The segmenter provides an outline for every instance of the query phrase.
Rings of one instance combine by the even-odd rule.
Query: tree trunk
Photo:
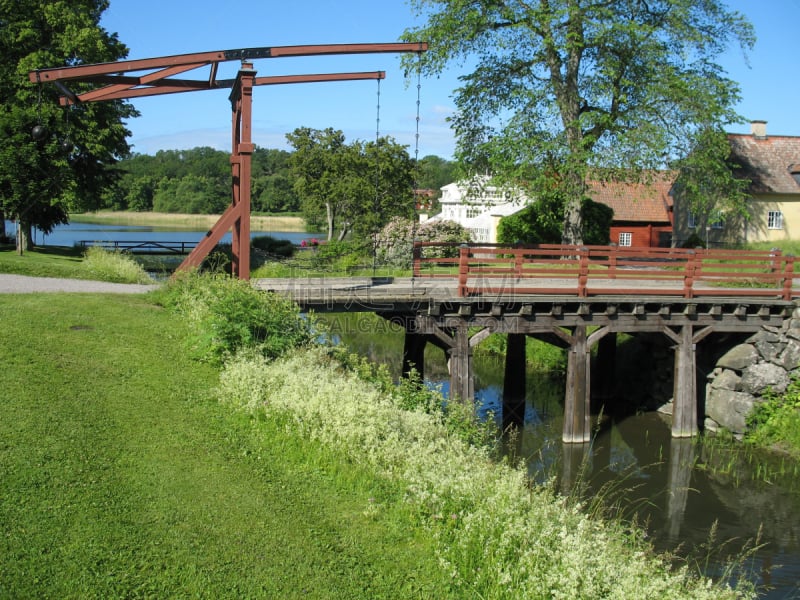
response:
[[[30,223],[19,219],[17,221],[16,250],[19,255],[22,255],[24,251],[29,251],[33,250],[32,235],[32,227]]]
[[[327,230],[327,241],[332,241],[334,234],[334,217],[333,208],[330,202],[327,202],[326,205]]]
[[[579,245],[583,244],[583,219],[581,211],[582,198],[585,196],[585,184],[583,175],[580,171],[567,173],[565,177],[567,182],[566,191],[566,201],[564,215],[562,238],[562,244]]]

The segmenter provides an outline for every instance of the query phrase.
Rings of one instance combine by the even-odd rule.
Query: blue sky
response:
[[[308,44],[394,42],[406,28],[419,24],[404,0],[173,0],[112,0],[100,24],[117,35],[130,48],[129,59],[251,47]],[[739,49],[731,49],[720,61],[732,79],[740,83],[742,100],[736,110],[746,119],[768,120],[768,133],[800,136],[800,79],[796,70],[800,53],[800,0],[729,0],[729,6],[744,13],[755,26],[758,41],[747,62]],[[285,134],[301,126],[342,129],[348,139],[374,140],[377,127],[378,85],[374,80],[258,87],[254,93],[253,139],[260,147],[287,148]],[[159,150],[210,146],[225,150],[230,148],[230,106],[226,90],[135,99],[134,103],[142,115],[128,123],[135,152],[152,154]],[[392,136],[414,153],[417,92],[416,79],[408,83],[399,67],[399,57],[391,54],[326,56],[256,60],[254,65],[260,76],[291,74],[386,70],[387,76],[380,84],[380,133]],[[451,158],[455,143],[445,119],[453,111],[452,92],[457,87],[459,71],[455,69],[438,78],[421,80],[419,157],[431,154]],[[233,77],[240,64],[231,62],[221,69],[220,77]],[[730,129],[735,132],[749,132],[748,124]]]

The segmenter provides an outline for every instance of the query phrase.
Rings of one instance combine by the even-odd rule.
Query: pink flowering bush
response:
[[[469,241],[469,232],[459,224],[452,221],[442,220],[428,221],[415,225],[412,220],[394,216],[375,237],[376,257],[380,263],[402,268],[409,268],[412,260],[412,241],[460,243]],[[457,255],[458,250],[455,248],[438,250],[438,255],[427,254],[427,256],[443,257],[448,254]]]

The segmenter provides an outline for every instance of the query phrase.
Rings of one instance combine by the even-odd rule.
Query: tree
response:
[[[688,155],[676,163],[678,173],[674,186],[675,200],[696,216],[701,230],[721,220],[733,221],[747,218],[746,201],[750,181],[740,176],[740,165],[731,162],[731,147],[726,132],[712,128],[702,128],[696,133],[694,146]]]
[[[580,203],[585,194],[587,175],[594,169],[628,179],[650,169],[663,168],[669,158],[685,155],[697,129],[722,126],[740,120],[731,108],[738,99],[738,87],[714,61],[734,40],[747,50],[755,43],[752,27],[740,13],[728,10],[719,0],[412,0],[410,4],[428,23],[405,32],[404,39],[428,39],[431,49],[422,55],[420,67],[425,75],[437,75],[449,65],[475,59],[471,72],[461,77],[462,86],[455,91],[456,114],[451,120],[457,139],[457,158],[476,172],[488,172],[526,189],[530,197],[556,192],[565,202],[562,241],[580,244],[582,229]],[[404,59],[408,69],[416,68],[416,57]]]
[[[351,231],[361,238],[376,232],[393,216],[411,214],[413,210],[413,165],[404,147],[385,137],[369,143],[358,141],[348,145],[342,132],[331,128],[321,130],[300,127],[286,137],[295,150],[290,159],[295,190],[300,198],[306,219],[310,224],[320,226],[324,223],[328,240],[342,239]]]
[[[19,222],[21,234],[17,240],[19,252],[30,245],[30,230],[33,225],[48,233],[56,224],[68,222],[68,212],[96,208],[102,201],[102,192],[117,176],[109,167],[129,152],[123,120],[138,115],[131,105],[122,101],[80,104],[67,109],[59,108],[56,89],[50,85],[29,83],[28,72],[36,69],[120,60],[127,55],[127,49],[116,37],[99,26],[100,17],[108,5],[108,0],[69,0],[43,2],[39,0],[0,1],[0,134],[4,142],[0,150],[0,211]],[[40,134],[36,140],[32,135],[35,126]]]
[[[520,211],[512,215],[502,218],[498,224],[497,237],[500,244],[512,244],[521,243],[526,244],[559,243],[561,239],[561,226],[565,205],[557,196],[541,197]],[[589,198],[583,198],[581,202],[581,219],[583,226],[581,234],[584,243],[591,245],[605,245],[609,243],[609,236],[614,210],[603,204],[595,202]]]

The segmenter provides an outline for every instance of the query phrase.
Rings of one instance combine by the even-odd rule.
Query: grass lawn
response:
[[[0,390],[0,598],[103,598],[116,597],[355,598],[442,597],[448,595],[429,542],[421,530],[407,527],[400,490],[381,484],[346,461],[286,433],[281,424],[238,413],[211,398],[219,374],[209,366],[190,361],[183,350],[187,330],[180,320],[138,296],[41,294],[0,296]],[[374,495],[398,500],[377,517],[365,510]]]

